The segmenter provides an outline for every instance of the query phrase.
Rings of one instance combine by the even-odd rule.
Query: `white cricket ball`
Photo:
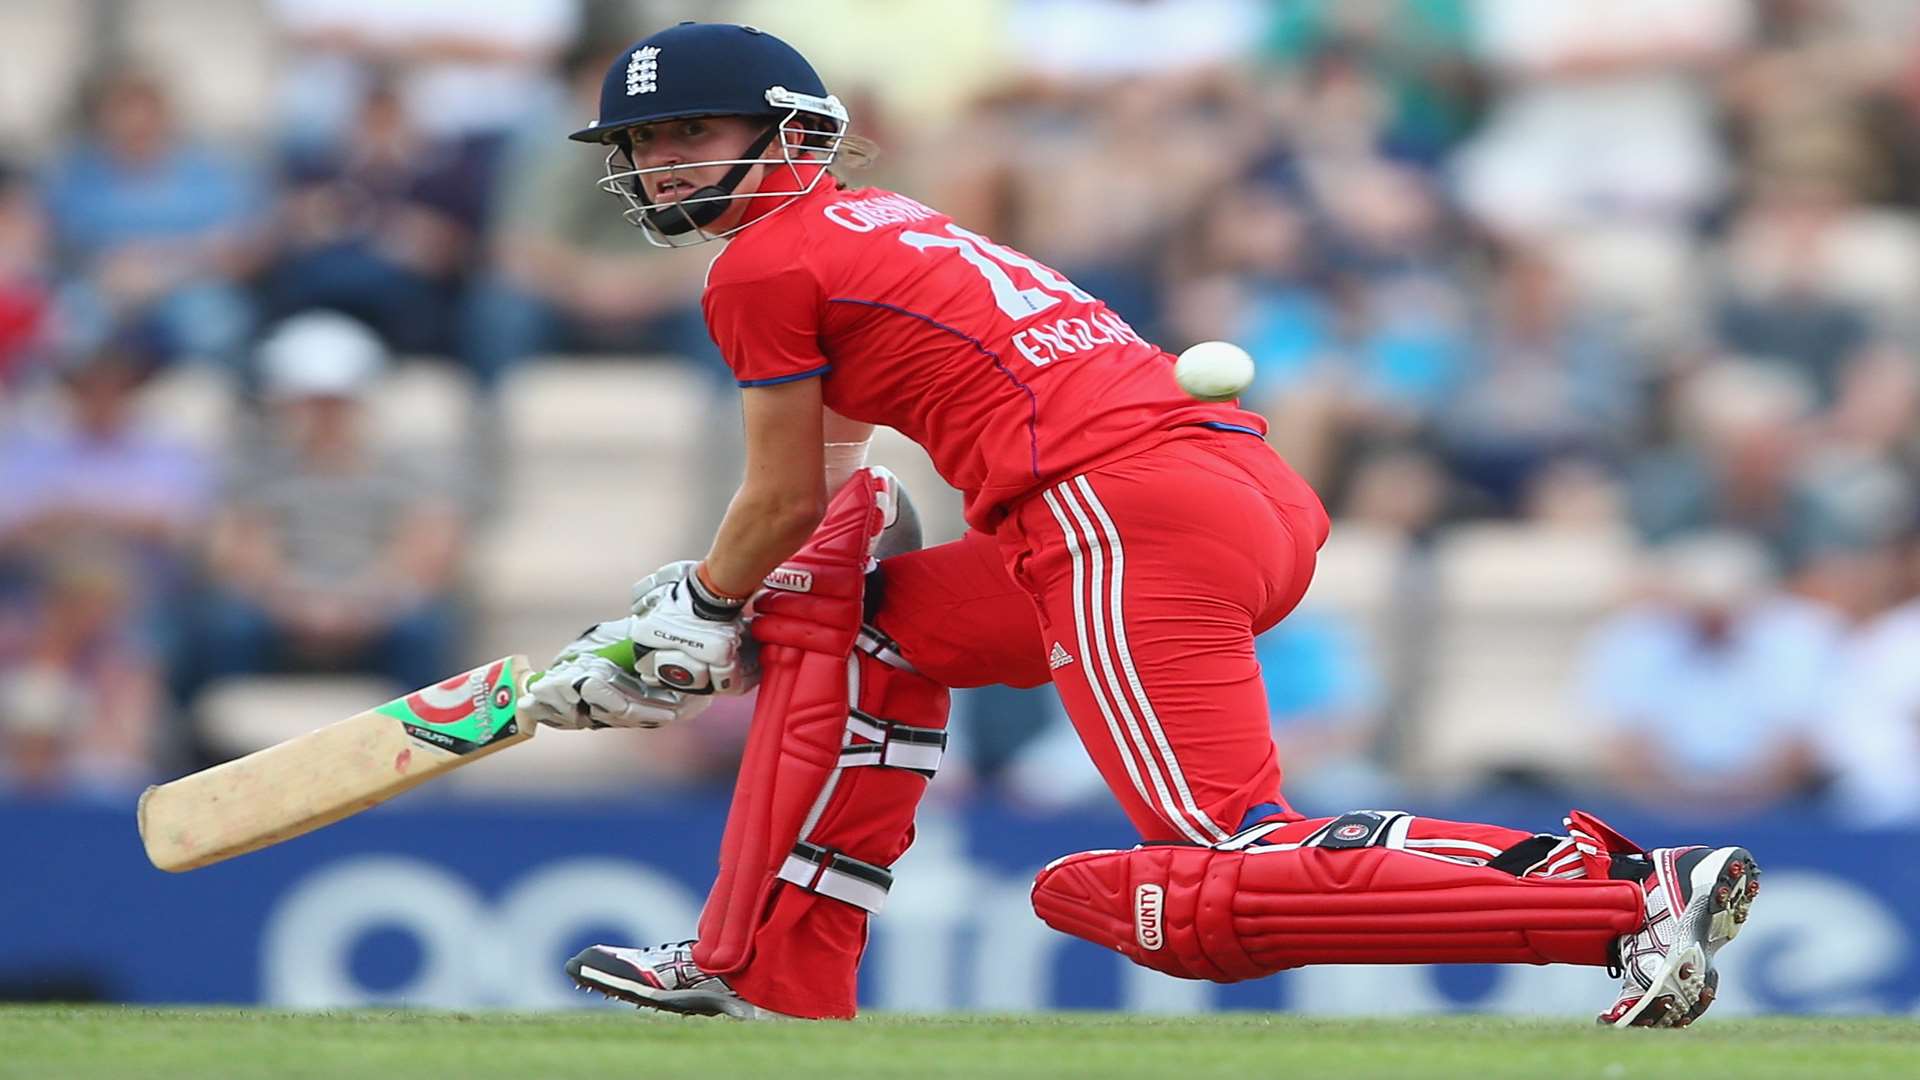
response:
[[[1255,373],[1254,363],[1249,353],[1233,343],[1215,340],[1197,343],[1178,355],[1174,370],[1177,383],[1190,396],[1205,401],[1224,401],[1236,398],[1252,383]]]

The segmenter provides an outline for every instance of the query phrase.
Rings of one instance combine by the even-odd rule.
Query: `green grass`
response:
[[[619,1012],[556,1015],[353,1012],[301,1014],[247,1010],[24,1006],[0,1008],[0,1078],[51,1080],[390,1077],[526,1080],[533,1078],[829,1078],[1061,1077],[1286,1080],[1365,1077],[1584,1078],[1920,1077],[1920,1020],[1712,1019],[1682,1032],[1600,1030],[1575,1022],[1456,1017],[1354,1022],[1246,1014],[1191,1018],[1074,1014],[920,1017],[882,1014],[849,1024],[759,1023],[653,1018]]]

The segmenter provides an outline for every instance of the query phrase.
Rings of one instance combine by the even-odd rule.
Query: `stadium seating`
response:
[[[407,690],[377,677],[342,675],[276,675],[229,677],[209,686],[192,705],[199,721],[199,735],[209,751],[230,756],[239,756],[292,738],[390,700]]]
[[[74,86],[86,61],[84,6],[49,0],[0,4],[0,42],[6,42],[6,62],[0,65],[0,146],[49,147],[64,128],[62,119],[68,115]]]
[[[1578,777],[1586,771],[1595,747],[1590,732],[1571,711],[1569,696],[1580,646],[1597,618],[1625,592],[1637,550],[1625,532],[1569,530],[1537,526],[1487,524],[1456,528],[1441,541],[1435,565],[1441,615],[1428,671],[1431,679],[1423,695],[1407,761],[1417,779],[1441,787],[1463,787],[1496,771],[1543,777]]]

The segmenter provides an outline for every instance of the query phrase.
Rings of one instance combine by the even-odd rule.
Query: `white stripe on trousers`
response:
[[[1103,596],[1106,559],[1100,536],[1074,494],[1074,480],[1042,494],[1065,536],[1073,565],[1073,614],[1084,674],[1141,801],[1158,806],[1164,818],[1194,843],[1208,844],[1225,838],[1227,833],[1199,811],[1160,724],[1137,678],[1121,621],[1124,557],[1117,531],[1082,476],[1077,483],[1102,520],[1114,569]],[[1119,671],[1124,669],[1136,697],[1130,701]],[[1106,625],[1110,608],[1115,631],[1109,636]],[[1136,754],[1146,772],[1145,781],[1135,763]],[[1158,746],[1161,756],[1157,761],[1151,746]]]
[[[1128,644],[1122,612],[1122,597],[1124,570],[1124,551],[1118,531],[1084,474],[1072,481],[1084,496],[1088,506],[1099,520],[1109,542],[1113,565],[1110,598],[1113,634],[1119,659],[1129,688],[1167,768],[1169,777],[1178,793],[1183,807],[1216,841],[1226,839],[1229,834],[1199,810],[1175,757],[1169,741],[1137,674]]]
[[[1095,655],[1089,644],[1084,607],[1085,562],[1077,535],[1052,491],[1043,492],[1043,498],[1063,531],[1072,562],[1074,623],[1082,666],[1093,695],[1121,757],[1125,769],[1141,800],[1150,805],[1153,801],[1148,792],[1132,753],[1106,698],[1101,692],[1094,665]]]

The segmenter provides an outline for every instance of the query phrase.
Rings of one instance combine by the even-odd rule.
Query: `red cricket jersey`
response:
[[[736,234],[710,267],[703,306],[710,333],[742,387],[821,376],[825,405],[847,418],[894,428],[924,448],[942,477],[965,494],[965,518],[976,528],[992,531],[1012,503],[1048,484],[1148,448],[1187,424],[1220,426],[1265,436],[1264,419],[1230,404],[1197,402],[1177,388],[1171,355],[1144,340],[1110,309],[1044,265],[954,224],[950,217],[899,194],[875,188],[837,189],[824,177],[819,187]]]

